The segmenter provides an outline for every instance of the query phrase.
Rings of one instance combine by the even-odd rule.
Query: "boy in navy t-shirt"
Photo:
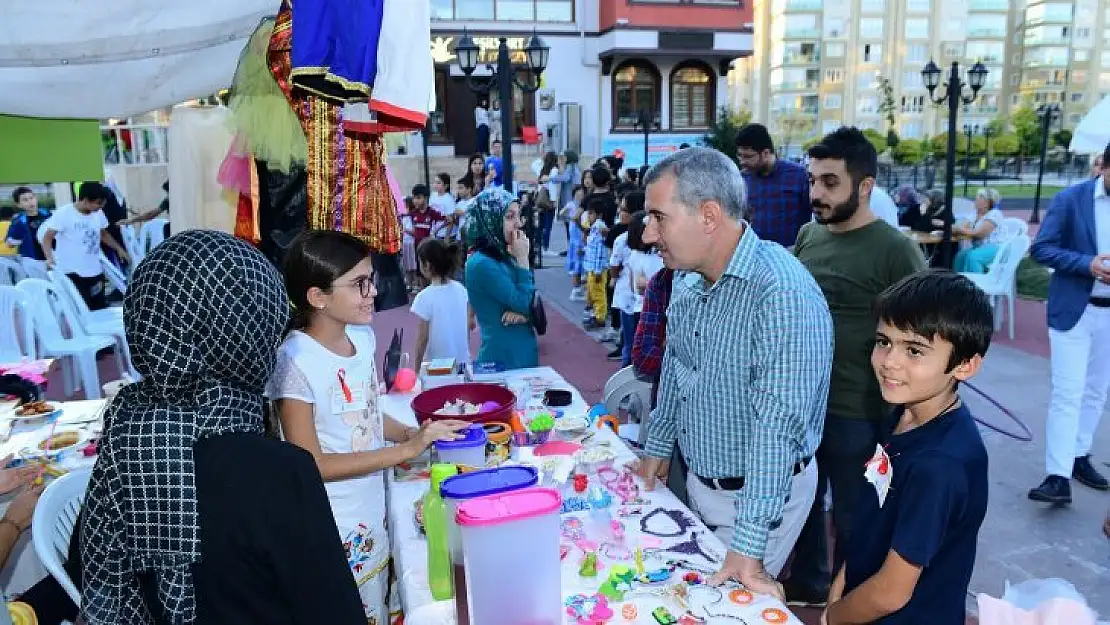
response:
[[[974,565],[978,533],[988,505],[988,457],[975,422],[957,392],[957,385],[978,372],[993,332],[993,313],[988,297],[969,280],[955,273],[927,271],[909,276],[880,294],[875,304],[879,322],[871,362],[886,402],[896,406],[880,447],[863,471],[874,487],[861,495],[855,511],[854,525],[868,530],[853,533],[845,563],[831,587],[825,619],[827,625],[864,623],[950,625],[964,625],[966,593]]]

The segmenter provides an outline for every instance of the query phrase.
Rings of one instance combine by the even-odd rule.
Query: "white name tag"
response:
[[[331,413],[337,415],[350,412],[366,410],[368,406],[368,397],[366,391],[366,380],[355,378],[349,378],[344,370],[340,369],[337,373],[337,384],[333,387],[331,397]]]

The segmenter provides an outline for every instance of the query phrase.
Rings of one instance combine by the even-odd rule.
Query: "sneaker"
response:
[[[820,608],[826,607],[827,603],[827,590],[824,591],[806,586],[789,579],[783,583],[783,588],[786,598],[786,604],[791,607]]]
[[[595,330],[604,327],[604,323],[599,321],[592,317],[591,317],[583,321],[583,325],[584,329],[589,330]]]
[[[570,301],[585,301],[584,291],[582,287],[573,287],[569,297]]]
[[[1066,478],[1054,475],[1050,475],[1045,478],[1041,485],[1029,491],[1028,498],[1033,501],[1053,504],[1058,505],[1066,505],[1071,503],[1070,483]]]
[[[1095,469],[1090,459],[1090,454],[1076,459],[1075,458],[1072,477],[1080,483],[1090,488],[1101,490],[1110,490],[1110,482]]]
[[[607,361],[619,361],[623,360],[623,349],[621,346],[617,346],[616,348],[607,354]]]

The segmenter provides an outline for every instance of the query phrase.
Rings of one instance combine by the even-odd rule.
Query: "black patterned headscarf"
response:
[[[195,622],[196,604],[191,568],[201,557],[193,446],[200,439],[235,432],[263,433],[262,397],[288,317],[287,297],[279,273],[260,252],[227,234],[201,230],[179,233],[154,249],[137,268],[124,300],[124,323],[136,369],[144,379],[123,389],[106,412],[104,433],[86,497],[81,535],[83,572],[82,615],[90,625],[144,625],[158,620],[177,625]],[[151,573],[158,605],[145,605],[137,575]]]

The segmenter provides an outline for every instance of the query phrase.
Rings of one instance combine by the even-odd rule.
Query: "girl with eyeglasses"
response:
[[[456,432],[469,424],[458,421],[427,422],[420,428],[406,426],[383,414],[378,401],[379,386],[375,363],[375,339],[370,325],[376,292],[368,247],[356,237],[333,231],[310,231],[298,236],[287,252],[283,267],[286,290],[294,308],[293,327],[279,349],[277,364],[267,387],[267,397],[275,402],[284,438],[311,453],[324,480],[333,513],[369,622],[387,623],[390,619],[386,604],[387,572],[390,550],[386,521],[384,472],[419,455],[435,440],[455,440]]]

